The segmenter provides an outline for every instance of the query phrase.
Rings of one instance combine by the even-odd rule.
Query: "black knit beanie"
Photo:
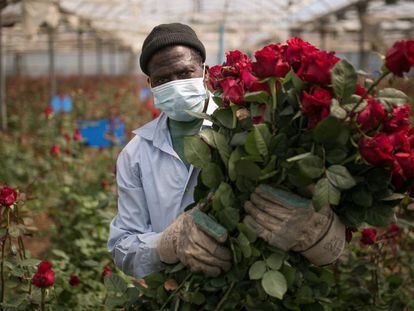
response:
[[[148,75],[148,71],[147,66],[154,53],[163,48],[168,46],[181,45],[192,47],[200,53],[204,63],[206,56],[205,48],[201,41],[198,38],[194,30],[187,25],[179,23],[171,23],[169,24],[160,24],[154,28],[143,42],[142,51],[140,58],[140,67],[143,72]]]

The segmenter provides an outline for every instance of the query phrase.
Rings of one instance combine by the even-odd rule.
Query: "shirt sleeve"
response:
[[[162,233],[153,232],[150,220],[149,213],[139,171],[138,163],[130,163],[132,162],[127,152],[123,149],[118,158],[116,168],[117,173],[116,177],[118,189],[118,213],[112,221],[110,225],[110,230],[108,242],[108,249],[112,255],[116,265],[126,274],[139,278],[144,277],[152,273],[163,269],[165,266],[160,260],[156,250],[157,243]]]

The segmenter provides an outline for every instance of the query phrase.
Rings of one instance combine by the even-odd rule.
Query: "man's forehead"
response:
[[[160,70],[163,67],[175,68],[176,67],[191,66],[195,61],[192,53],[191,48],[184,46],[173,46],[162,49],[154,54],[149,62],[148,67],[151,72]]]

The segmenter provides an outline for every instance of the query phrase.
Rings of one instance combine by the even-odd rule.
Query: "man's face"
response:
[[[172,47],[164,48],[153,55],[148,64],[149,79],[152,87],[155,87],[171,81],[183,79],[203,77],[203,67],[201,61],[189,47],[183,46],[174,46]]]

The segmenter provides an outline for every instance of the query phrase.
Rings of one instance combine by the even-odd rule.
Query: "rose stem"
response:
[[[226,292],[218,304],[215,308],[214,311],[220,311],[222,306],[225,302],[230,294],[234,287],[236,282],[234,280],[230,285]]]

